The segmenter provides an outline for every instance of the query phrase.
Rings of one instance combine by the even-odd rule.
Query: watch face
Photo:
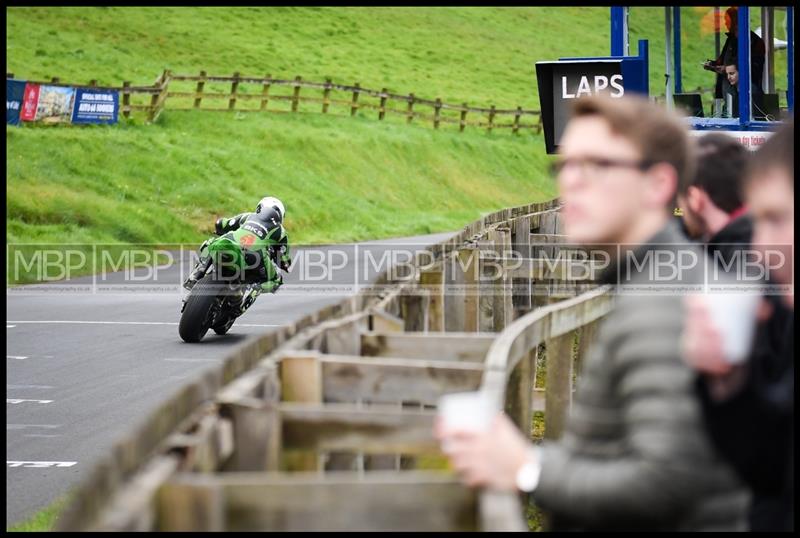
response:
[[[519,490],[530,493],[537,487],[541,470],[541,465],[539,464],[537,460],[526,462],[520,469],[517,474],[516,479],[517,486]]]

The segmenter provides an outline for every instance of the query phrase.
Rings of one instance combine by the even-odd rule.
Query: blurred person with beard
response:
[[[754,225],[752,248],[764,256],[770,251],[780,253],[784,263],[770,269],[772,283],[783,285],[779,292],[766,295],[762,303],[754,351],[744,364],[733,365],[723,357],[721,336],[711,317],[704,296],[687,297],[687,315],[683,340],[685,361],[698,370],[697,389],[701,397],[705,421],[715,445],[754,493],[749,520],[750,529],[756,531],[794,531],[793,469],[794,465],[793,438],[794,412],[793,281],[794,215],[794,136],[792,120],[771,137],[754,155],[745,173],[744,199],[750,209]],[[767,353],[761,345],[765,338],[770,342],[772,351]]]

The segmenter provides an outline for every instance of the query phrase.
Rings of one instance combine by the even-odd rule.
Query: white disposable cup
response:
[[[757,322],[757,314],[762,295],[758,293],[727,292],[721,293],[709,294],[705,296],[706,302],[715,327],[719,332],[722,339],[723,353],[725,360],[732,364],[742,363],[748,356],[751,350]]]
[[[486,393],[478,391],[474,392],[451,393],[440,397],[438,404],[438,413],[442,418],[446,429],[477,432],[484,432],[489,430],[494,417],[499,411],[495,410],[490,399]]]

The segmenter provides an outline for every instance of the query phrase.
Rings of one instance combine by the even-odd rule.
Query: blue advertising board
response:
[[[77,124],[85,124],[89,123],[102,124],[109,124],[118,122],[119,102],[119,93],[114,90],[103,90],[95,89],[77,88],[76,93],[75,102],[72,114],[72,123]]]
[[[26,83],[25,81],[7,79],[7,124],[16,125],[20,125],[20,112],[22,104]]]

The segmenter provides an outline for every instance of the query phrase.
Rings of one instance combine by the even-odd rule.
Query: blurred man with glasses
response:
[[[614,309],[602,320],[596,342],[589,350],[562,438],[535,446],[501,413],[487,433],[457,431],[437,421],[436,433],[453,465],[468,485],[527,492],[548,513],[552,530],[744,530],[747,496],[729,466],[717,455],[704,428],[699,402],[693,388],[693,372],[681,359],[680,342],[684,313],[681,287],[703,281],[703,252],[688,243],[671,216],[679,184],[690,180],[693,161],[688,134],[680,119],[643,98],[594,96],[578,100],[560,143],[560,156],[554,166],[561,199],[564,228],[569,241],[607,252],[613,261],[599,278],[615,290]],[[660,256],[693,255],[698,265],[675,278],[675,263],[663,267],[655,262]]]

